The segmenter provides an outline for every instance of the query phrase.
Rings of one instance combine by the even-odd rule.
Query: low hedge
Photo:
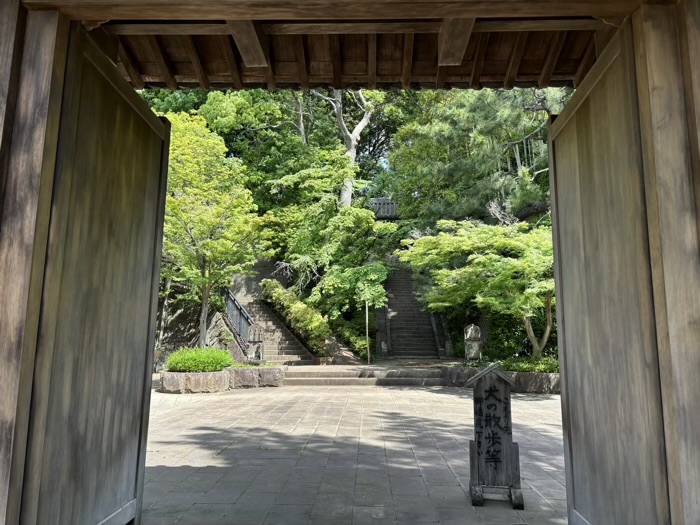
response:
[[[276,280],[266,279],[261,282],[263,296],[285,320],[288,325],[306,344],[308,348],[314,355],[321,357],[328,355],[329,340],[332,335],[332,331],[327,320],[322,314],[299,299],[293,291],[286,289]]]
[[[508,359],[500,360],[501,369],[506,371],[521,372],[555,373],[559,373],[559,363],[557,358],[551,357],[543,357],[539,359],[531,358],[519,358],[513,357]],[[473,368],[484,368],[496,361],[481,359],[483,360],[472,360],[461,363],[458,366]]]
[[[166,370],[173,372],[214,372],[223,370],[228,367],[232,366],[234,362],[232,357],[227,350],[215,348],[181,348],[169,355],[166,364]]]

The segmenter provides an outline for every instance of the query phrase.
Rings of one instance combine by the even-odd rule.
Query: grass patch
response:
[[[553,357],[543,357],[539,359],[531,358],[517,358],[514,357],[498,361],[501,363],[501,369],[506,371],[521,372],[554,373],[559,373],[559,363],[557,358]],[[483,360],[476,360],[466,361],[455,365],[467,368],[484,368],[497,361],[481,359]]]
[[[166,364],[166,370],[173,372],[214,372],[223,370],[228,367],[232,366],[234,362],[227,350],[215,348],[181,348],[169,355]]]

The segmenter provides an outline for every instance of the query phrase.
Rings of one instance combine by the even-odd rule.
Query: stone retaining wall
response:
[[[512,392],[517,393],[560,394],[560,375],[557,373],[513,372],[504,372],[511,375],[515,383],[511,389]],[[448,386],[459,387],[463,387],[466,381],[478,373],[480,369],[476,368],[450,367],[443,367],[443,376]]]
[[[218,372],[199,372],[195,373],[183,372],[161,372],[160,385],[160,391],[167,393],[206,393],[223,392],[237,388],[279,387],[283,385],[284,377],[284,368],[229,368]]]

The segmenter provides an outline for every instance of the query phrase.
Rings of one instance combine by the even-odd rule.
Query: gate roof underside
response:
[[[28,9],[58,8],[71,19],[80,20],[118,48],[117,66],[135,88],[152,87],[222,89],[230,88],[305,89],[320,87],[392,89],[449,88],[577,86],[593,64],[600,49],[622,21],[642,0],[333,0],[303,2],[287,0],[23,0]]]

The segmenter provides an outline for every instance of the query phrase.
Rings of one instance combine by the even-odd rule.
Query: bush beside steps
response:
[[[160,391],[167,393],[207,393],[222,392],[237,388],[252,388],[270,386],[282,386],[284,378],[284,369],[279,367],[257,366],[234,362],[227,350],[212,348],[182,348],[171,354],[166,362],[166,371],[161,372]]]

